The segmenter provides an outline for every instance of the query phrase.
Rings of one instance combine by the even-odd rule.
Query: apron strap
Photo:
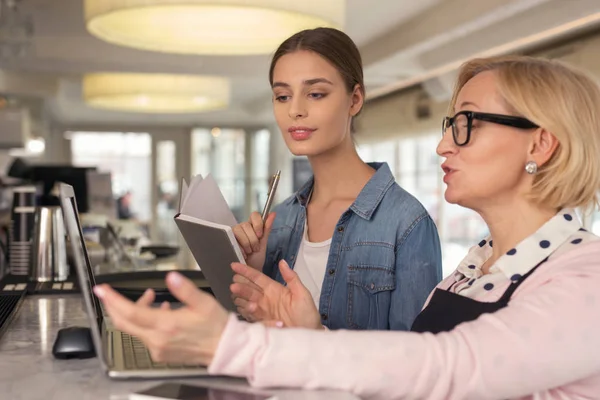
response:
[[[537,268],[548,260],[548,257],[547,257],[539,263],[518,280],[516,282],[512,282],[499,300],[499,301],[503,301],[508,302],[510,299],[515,290],[522,284],[524,280],[528,278]]]

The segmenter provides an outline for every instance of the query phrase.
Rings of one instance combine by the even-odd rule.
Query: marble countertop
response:
[[[162,382],[145,380],[116,381],[109,379],[101,370],[97,358],[82,360],[55,360],[52,355],[52,345],[59,329],[69,326],[89,326],[80,295],[72,295],[28,296],[25,300],[16,316],[0,341],[0,396],[1,400],[74,399],[91,400],[108,399],[115,400],[128,398],[129,393],[149,388]],[[278,399],[335,400],[358,399],[349,393],[326,391],[268,391],[277,395]],[[202,378],[175,381],[214,387],[236,387],[246,390],[250,389],[244,379],[206,377]]]

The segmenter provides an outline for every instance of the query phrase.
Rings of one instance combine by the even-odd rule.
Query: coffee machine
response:
[[[66,230],[62,210],[57,199],[55,200],[47,197],[43,204],[38,205],[35,210],[33,235],[31,251],[31,266],[29,276],[31,281],[40,282],[63,282],[69,277],[69,267],[67,263],[66,236]]]
[[[84,213],[87,209],[87,173],[91,168],[76,167],[69,165],[29,165],[17,157],[13,162],[8,172],[10,176],[29,183],[15,188],[9,240],[9,271],[11,275],[28,276],[32,282],[64,282],[69,276],[69,267],[67,261],[66,233],[62,212],[58,198],[52,191],[58,182],[70,183],[77,193],[78,207]]]
[[[0,182],[0,278],[8,273],[8,266],[9,252],[8,248],[9,232],[10,223],[12,219],[11,215],[12,199],[13,198],[12,191],[9,187],[2,182]]]
[[[11,212],[11,219],[8,231],[8,238],[9,274],[17,276],[28,276],[31,263],[31,257],[35,210],[36,210],[36,186],[28,184],[17,186],[13,188],[13,198]]]

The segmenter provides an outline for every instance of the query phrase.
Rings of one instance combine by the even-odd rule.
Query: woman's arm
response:
[[[268,329],[258,324],[249,325],[230,318],[209,369],[211,373],[247,377],[254,386],[266,386],[339,389],[351,391],[360,396],[382,399],[403,398],[451,399],[474,398],[514,398],[548,390],[598,374],[600,370],[600,348],[597,344],[597,333],[600,329],[598,305],[600,301],[600,246],[595,244],[580,247],[574,255],[572,251],[548,263],[522,284],[508,307],[492,314],[486,314],[475,321],[462,324],[452,331],[436,335],[401,332],[365,332],[337,331],[320,332],[294,329]]]
[[[405,233],[396,247],[396,287],[392,294],[389,319],[390,330],[410,330],[412,323],[421,310],[428,296],[442,278],[442,266],[440,244],[437,228],[429,216],[425,215],[415,223],[411,230]]]

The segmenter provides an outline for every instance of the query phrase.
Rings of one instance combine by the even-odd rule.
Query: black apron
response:
[[[438,333],[452,330],[459,324],[477,319],[481,314],[493,313],[507,306],[513,293],[527,277],[528,277],[542,264],[547,260],[543,260],[517,281],[511,283],[498,301],[494,302],[482,302],[448,291],[453,287],[451,286],[448,290],[436,289],[428,305],[416,318],[411,328],[412,332],[425,332]]]

